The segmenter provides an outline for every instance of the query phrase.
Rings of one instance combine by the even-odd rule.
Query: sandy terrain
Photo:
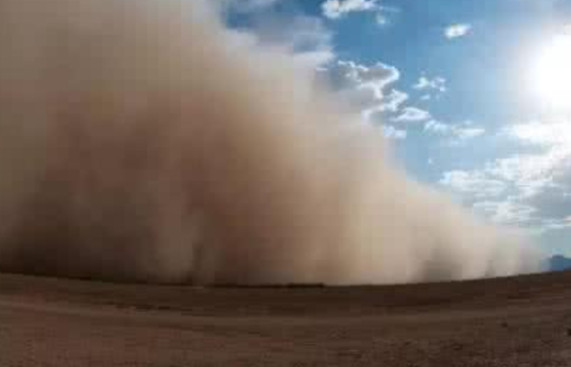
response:
[[[139,366],[168,367],[191,366],[468,366],[571,366],[571,272],[471,282],[379,287],[326,288],[204,288],[176,286],[125,285],[0,274],[0,366]]]

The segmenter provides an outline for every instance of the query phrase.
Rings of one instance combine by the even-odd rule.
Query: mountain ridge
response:
[[[554,255],[550,257],[547,261],[547,267],[548,271],[558,271],[571,270],[571,258],[566,257],[558,254],[559,255]]]

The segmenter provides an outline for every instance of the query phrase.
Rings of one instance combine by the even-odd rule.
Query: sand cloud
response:
[[[390,161],[382,133],[361,123],[360,117],[341,110],[335,95],[315,83],[315,70],[297,62],[289,49],[240,41],[233,32],[226,29],[206,1],[159,0],[57,0],[46,2],[0,0],[0,56],[0,270],[69,276],[85,276],[117,280],[256,283],[313,282],[336,284],[406,282],[504,275],[533,270],[538,262],[517,237],[482,223],[434,191],[415,183]],[[381,66],[355,71],[355,78],[383,84],[395,78],[395,70]]]

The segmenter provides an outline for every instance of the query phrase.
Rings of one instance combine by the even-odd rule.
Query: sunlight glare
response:
[[[571,110],[571,34],[565,34],[556,37],[539,52],[532,71],[532,87],[540,99],[541,104],[557,110]]]

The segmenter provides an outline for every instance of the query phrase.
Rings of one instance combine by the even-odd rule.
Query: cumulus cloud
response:
[[[407,138],[407,131],[390,125],[390,121],[384,118],[388,114],[397,114],[403,103],[409,99],[408,94],[395,88],[394,84],[400,79],[400,72],[396,67],[381,63],[376,63],[368,66],[351,61],[340,60],[329,66],[327,71],[340,99],[348,104],[349,108],[355,110],[360,113],[364,121],[373,125],[382,125],[383,133],[387,138],[395,140],[402,140]]]
[[[378,63],[371,65],[365,65],[350,61],[340,60],[327,67],[327,73],[334,87],[342,97],[341,99],[347,102],[351,108],[355,109],[367,116],[379,111],[397,109],[409,96],[405,93],[397,90],[393,88],[393,84],[400,79],[400,72],[396,67],[382,63]]]
[[[325,17],[331,19],[339,19],[350,13],[361,12],[371,12],[375,13],[375,19],[376,23],[382,26],[386,25],[390,23],[390,14],[393,13],[398,12],[398,8],[381,5],[379,0],[327,0],[322,3],[322,12]]]
[[[269,25],[264,23],[246,28],[241,28],[233,29],[231,32],[238,43],[247,44],[254,48],[257,44],[277,48],[284,48],[293,53],[297,62],[313,68],[321,68],[334,60],[336,56],[332,45],[333,33],[324,25],[324,21],[318,17],[297,14],[283,18]]]
[[[430,133],[450,138],[452,143],[458,143],[484,135],[486,131],[484,128],[475,126],[469,121],[458,124],[445,124],[433,119],[426,122],[424,126],[424,130]]]
[[[316,17],[306,16],[297,16],[289,22],[287,27],[281,28],[281,43],[289,44],[297,59],[308,65],[316,68],[321,67],[333,61],[336,56],[332,44],[333,33],[325,27],[322,20]]]
[[[511,225],[522,226],[531,225],[537,219],[532,215],[538,211],[532,206],[526,203],[517,195],[513,195],[513,183],[493,174],[490,169],[484,169],[480,170],[457,170],[445,172],[439,182],[442,185],[458,195],[467,204],[494,222],[506,225]]]
[[[381,26],[385,26],[389,24],[390,22],[389,17],[383,12],[378,12],[375,17],[376,23]]]
[[[536,209],[529,205],[524,204],[513,198],[507,198],[506,200],[490,201],[482,201],[474,203],[473,208],[492,219],[494,222],[503,224],[516,226],[529,224],[533,220],[533,216],[536,211]]]
[[[443,93],[447,91],[446,83],[446,79],[442,77],[429,78],[425,76],[421,76],[418,80],[413,86],[413,89],[423,91],[427,90],[441,92]]]
[[[445,78],[437,76],[432,78],[423,75],[418,78],[418,81],[411,87],[415,90],[424,94],[420,98],[421,101],[427,101],[433,99],[433,97],[439,98],[441,95],[447,91],[446,80]]]
[[[409,98],[408,94],[394,87],[395,83],[400,79],[400,72],[396,67],[382,63],[376,63],[372,65],[365,65],[350,61],[340,60],[328,67],[328,73],[340,99],[346,102],[350,108],[360,112],[364,121],[376,125],[383,125],[384,135],[388,138],[398,140],[406,139],[407,135],[406,130],[389,125],[393,122],[388,116],[394,116],[399,114],[402,106]],[[410,114],[415,112],[410,110],[408,117],[415,118]]]
[[[457,24],[453,24],[445,28],[444,32],[444,36],[449,39],[452,39],[462,37],[467,35],[472,30],[472,26],[470,24],[464,23],[459,23]]]
[[[332,19],[336,19],[348,13],[355,12],[372,11],[376,9],[377,5],[377,0],[326,0],[322,5],[322,10],[325,17]]]
[[[397,122],[418,122],[425,121],[431,118],[431,114],[427,111],[416,107],[410,107],[410,106],[402,109],[400,114],[392,118],[392,121]]]
[[[532,149],[531,152],[520,151],[514,154],[496,159],[485,164],[482,168],[465,171],[453,171],[444,173],[440,183],[454,191],[464,194],[466,198],[474,207],[497,221],[529,227],[540,231],[565,227],[571,208],[571,147],[569,143],[571,136],[571,128],[567,122],[532,122],[512,125],[501,131],[500,137],[511,139],[520,145],[520,150],[525,147]],[[477,190],[469,189],[476,186]]]
[[[554,230],[558,230],[571,228],[571,218],[570,216],[566,216],[561,218],[557,220],[553,219],[546,219],[543,224],[543,230],[545,231]]]
[[[406,130],[398,129],[392,126],[388,125],[384,126],[383,127],[384,136],[390,139],[394,139],[399,140],[406,139],[407,135],[407,134]]]
[[[371,86],[381,91],[386,86],[395,82],[400,78],[400,72],[396,67],[379,62],[373,65],[369,66],[358,64],[352,61],[339,61],[338,64],[341,70],[348,79],[361,86]]]
[[[457,136],[460,140],[465,140],[474,138],[482,135],[485,134],[485,129],[480,127],[456,127],[452,129],[453,134]]]
[[[536,152],[525,154],[519,154],[499,161],[497,165],[497,172],[507,180],[512,180],[517,186],[521,199],[538,209],[540,215],[544,218],[560,219],[571,211],[571,145],[569,144],[571,136],[571,129],[568,122],[532,122],[531,123],[519,124],[506,129],[505,133],[522,143],[535,147]]]
[[[469,171],[455,170],[451,171],[445,172],[439,182],[441,184],[448,187],[454,191],[459,193],[466,194],[477,199],[485,198],[486,199],[498,197],[505,193],[508,187],[507,183],[505,181],[492,177],[481,171]]]
[[[400,109],[401,105],[409,99],[409,95],[406,93],[396,89],[392,89],[390,93],[386,95],[382,101],[382,103],[379,107],[380,112],[381,111],[396,112]]]
[[[257,11],[270,7],[283,0],[219,0],[223,6],[225,6],[230,9],[237,12],[243,12],[245,13]]]
[[[567,178],[571,165],[571,145],[569,144],[571,136],[571,125],[566,122],[532,122],[510,126],[503,133],[523,144],[531,144],[539,150],[535,153],[517,154],[507,158],[497,160],[492,171],[504,178],[516,182],[526,196],[531,196],[551,185],[562,184]]]
[[[337,82],[349,83],[353,86],[361,87],[362,86],[371,86],[382,93],[383,88],[399,80],[400,76],[400,72],[396,67],[379,62],[369,66],[357,63],[350,60],[340,60],[331,68],[332,74],[342,77],[342,79],[338,79]]]
[[[543,146],[566,146],[571,140],[571,124],[567,121],[546,122],[532,121],[532,122],[510,126],[504,129],[503,133],[509,137],[513,137],[523,143],[535,144]]]

